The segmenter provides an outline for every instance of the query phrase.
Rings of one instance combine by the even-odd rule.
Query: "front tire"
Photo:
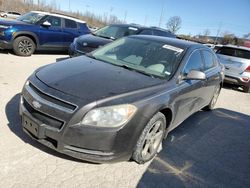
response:
[[[21,56],[31,56],[34,52],[36,48],[36,46],[34,42],[31,38],[25,36],[21,36],[21,37],[16,38],[13,43],[13,50],[16,55]]]
[[[155,156],[162,148],[162,140],[163,140],[166,128],[166,119],[165,117],[162,113],[158,112],[152,117],[145,127],[140,136],[135,147],[132,157],[133,160],[140,164],[142,164],[150,160],[155,157]]]
[[[221,86],[219,84],[215,89],[215,90],[214,94],[209,104],[205,107],[204,106],[204,110],[211,111],[209,110],[213,110],[217,101],[221,90]]]
[[[248,86],[244,86],[243,88],[243,92],[248,93],[250,93],[250,82]]]

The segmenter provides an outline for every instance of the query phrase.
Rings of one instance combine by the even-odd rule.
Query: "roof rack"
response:
[[[55,14],[62,15],[60,16],[65,16],[77,19],[80,19],[78,18],[77,17],[66,14],[62,13],[55,12],[51,12],[49,13]]]

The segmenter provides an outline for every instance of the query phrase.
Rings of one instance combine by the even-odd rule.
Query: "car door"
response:
[[[73,42],[74,38],[78,37],[80,35],[84,34],[84,32],[80,30],[78,23],[76,21],[68,19],[62,19],[64,20],[63,29],[64,40],[63,41],[63,46],[68,47],[69,47],[72,42]]]
[[[218,86],[220,83],[220,69],[219,69],[217,60],[215,56],[211,52],[207,50],[203,50],[202,53],[203,58],[205,66],[204,68],[206,76],[206,82],[204,86],[204,91],[207,95],[207,103],[209,103],[214,93],[216,86]]]
[[[62,44],[63,38],[62,25],[62,21],[60,17],[53,16],[49,16],[42,20],[39,31],[39,44],[40,44],[42,48],[49,49],[51,48],[56,49],[60,49],[63,47]],[[48,22],[52,25],[50,26],[44,26],[43,24],[44,22]]]
[[[173,121],[173,128],[180,124],[183,121],[193,113],[199,110],[205,103],[206,94],[204,92],[204,85],[205,81],[201,80],[188,80],[182,79],[192,70],[204,71],[204,65],[201,53],[201,50],[196,49],[198,50],[193,51],[189,57],[187,58],[186,62],[181,71],[179,76],[180,80],[177,84],[177,88],[178,92],[175,100],[173,104],[174,110],[176,115]]]

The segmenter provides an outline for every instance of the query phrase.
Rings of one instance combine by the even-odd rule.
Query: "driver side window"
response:
[[[51,24],[52,27],[61,27],[61,18],[53,16],[49,16],[46,20],[47,21]]]
[[[183,73],[185,75],[187,75],[191,70],[195,70],[202,71],[204,70],[204,67],[201,54],[200,51],[201,50],[198,50],[191,54],[190,58],[189,56],[189,59],[184,68]]]

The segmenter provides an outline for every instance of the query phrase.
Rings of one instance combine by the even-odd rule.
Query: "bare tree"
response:
[[[245,38],[249,38],[250,37],[250,33],[248,33],[243,36]]]
[[[222,36],[223,36],[222,43],[225,44],[234,44],[238,42],[236,41],[237,39],[235,35],[234,34],[227,31],[223,33]]]
[[[207,37],[208,36],[209,36],[211,32],[210,31],[209,29],[205,29],[203,33],[203,35]]]
[[[176,33],[181,27],[182,20],[181,19],[179,16],[172,16],[174,17],[170,17],[166,25],[166,26],[171,32]]]

